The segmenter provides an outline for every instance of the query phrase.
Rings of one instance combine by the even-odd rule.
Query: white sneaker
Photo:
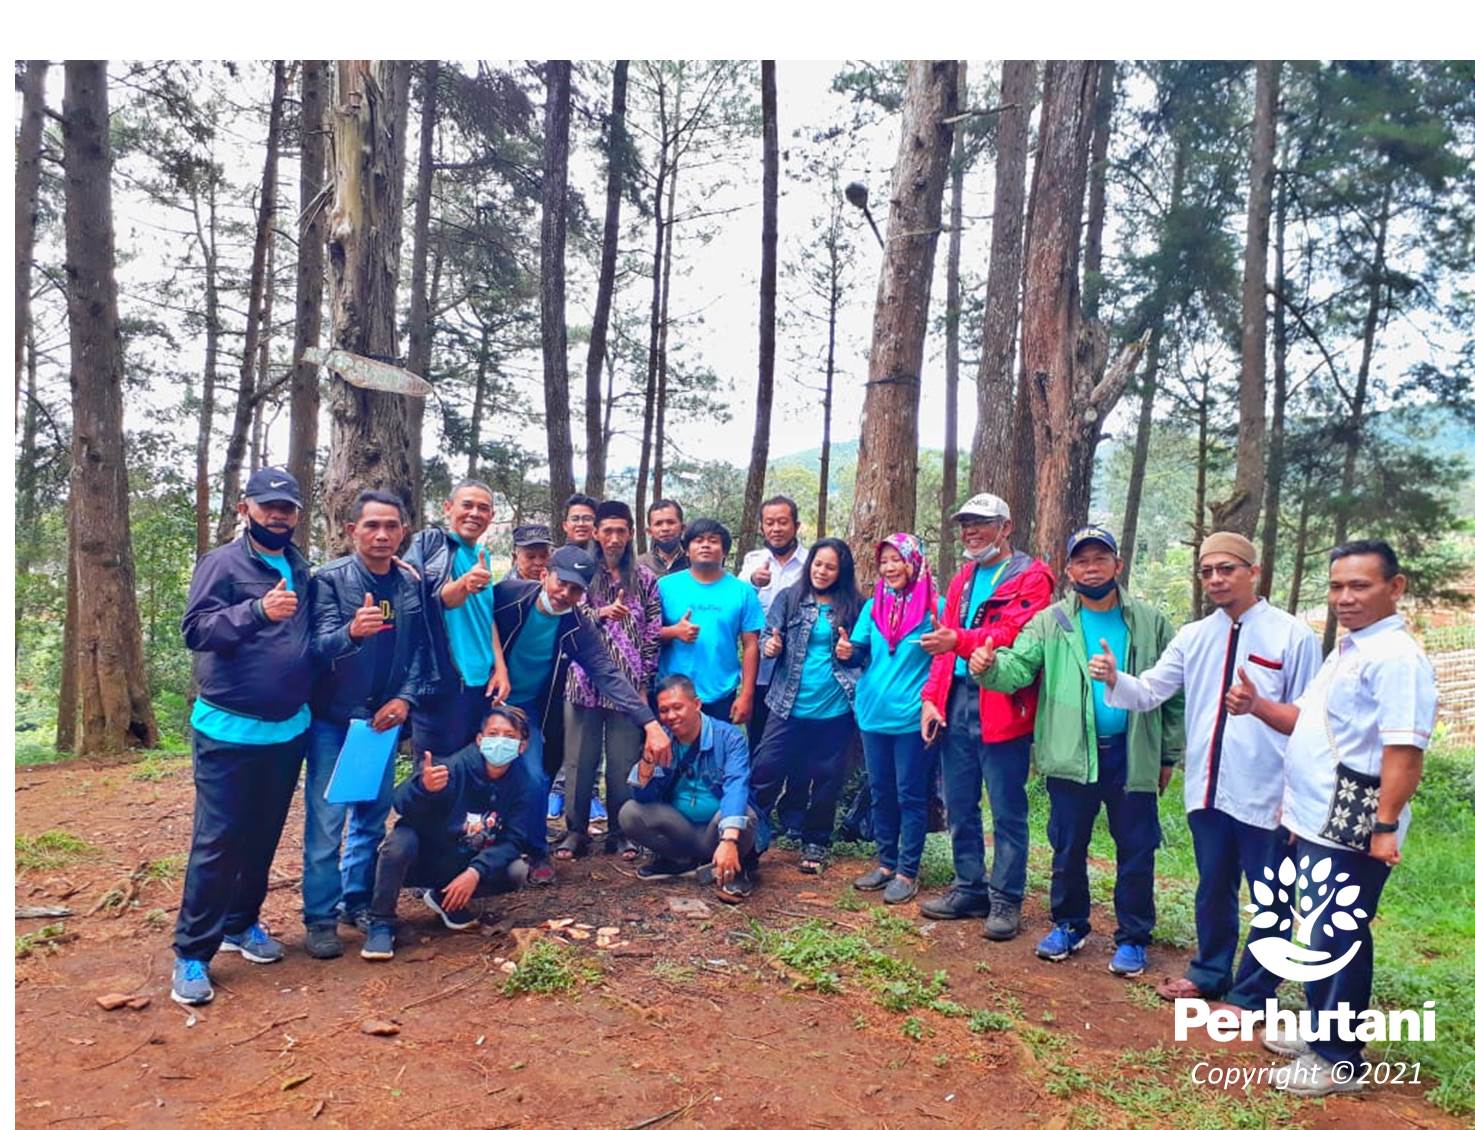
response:
[[[1262,1035],[1261,1042],[1265,1049],[1276,1055],[1291,1059],[1299,1059],[1311,1051],[1308,1044],[1298,1037],[1293,1036],[1284,1040],[1273,1039],[1266,1035]]]
[[[1285,1093],[1303,1097],[1322,1097],[1334,1094],[1355,1093],[1364,1089],[1365,1084],[1356,1077],[1360,1070],[1355,1067],[1349,1072],[1344,1064],[1333,1064],[1314,1052],[1308,1051],[1293,1063],[1277,1070],[1284,1073],[1276,1082],[1276,1087]],[[1338,1078],[1344,1074],[1348,1075],[1345,1080]]]

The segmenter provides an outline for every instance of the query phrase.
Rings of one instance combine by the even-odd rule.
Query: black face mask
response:
[[[797,536],[782,546],[777,546],[765,540],[765,546],[771,554],[777,557],[784,557],[793,552],[797,545]]]
[[[249,519],[249,535],[257,544],[265,549],[273,552],[282,550],[292,541],[293,530],[278,532],[260,524],[253,519]]]
[[[1114,578],[1098,586],[1089,586],[1078,583],[1073,584],[1075,591],[1082,596],[1094,600],[1100,600],[1117,588],[1117,582]]]
[[[680,536],[669,540],[653,539],[652,545],[663,554],[671,555],[681,548],[681,541]]]

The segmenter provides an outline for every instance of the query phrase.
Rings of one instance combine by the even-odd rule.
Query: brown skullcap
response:
[[[1250,565],[1257,564],[1257,553],[1255,545],[1246,537],[1230,531],[1217,531],[1204,538],[1199,550],[1199,560],[1212,553],[1226,553],[1237,557]]]

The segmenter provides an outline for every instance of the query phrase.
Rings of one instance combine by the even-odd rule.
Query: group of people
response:
[[[1159,993],[1259,1008],[1279,983],[1247,950],[1236,968],[1241,876],[1258,879],[1294,847],[1357,877],[1367,921],[1401,843],[1435,709],[1432,671],[1396,613],[1406,582],[1387,544],[1355,541],[1332,552],[1331,598],[1346,635],[1328,663],[1308,628],[1258,595],[1257,549],[1245,536],[1218,531],[1201,542],[1197,567],[1213,613],[1179,630],[1118,582],[1123,563],[1110,530],[1086,525],[1063,545],[1065,596],[1050,565],[1014,547],[1009,504],[983,492],[954,514],[965,561],[942,591],[918,537],[899,531],[873,547],[876,583],[863,595],[850,545],[833,537],[802,545],[798,505],[778,496],[761,506],[763,544],[730,573],[731,532],[711,517],[687,521],[679,502],[657,499],[644,516],[649,552],[635,555],[635,516],[625,503],[574,494],[564,506],[562,546],[542,524],[516,528],[512,569],[495,581],[482,540],[494,518],[492,489],[468,479],[444,503],[444,522],[410,534],[404,503],[387,492],[363,491],[345,526],[353,551],[312,571],[291,542],[302,504],[293,476],[270,466],[252,475],[239,506],[244,532],[197,563],[182,631],[197,660],[194,833],[176,935],[173,997],[191,1005],[212,999],[209,962],[219,950],[270,963],[286,952],[258,921],[272,857],[305,762],[302,904],[307,953],[323,959],[343,954],[342,925],[363,932],[362,958],[392,958],[399,896],[412,887],[451,930],[473,926],[472,900],[555,879],[554,862],[586,854],[600,777],[609,827],[602,848],[635,863],[640,880],[695,877],[731,903],[748,897],[777,830],[797,836],[801,872],[824,870],[856,738],[865,766],[877,860],[853,885],[893,905],[915,899],[935,779],[940,776],[956,880],[919,910],[936,919],[984,918],[984,937],[1001,943],[1019,935],[1028,861],[1030,764],[1049,798],[1050,928],[1035,945],[1038,957],[1061,962],[1083,948],[1092,925],[1086,851],[1102,806],[1116,850],[1114,974],[1143,974],[1152,933],[1159,798],[1180,763],[1199,876],[1195,907],[1199,949],[1184,976],[1162,982]],[[351,722],[409,738],[413,770],[396,788],[391,759],[373,799],[337,805],[326,797]],[[1372,969],[1371,943],[1332,978],[1307,986],[1308,1000],[1367,1006]],[[1328,1062],[1359,1059],[1360,1044],[1329,1041],[1271,1049]],[[1339,811],[1349,779],[1370,784],[1371,807]],[[547,828],[562,779],[564,830],[551,844]],[[985,793],[992,821],[993,866],[987,866],[982,810]]]

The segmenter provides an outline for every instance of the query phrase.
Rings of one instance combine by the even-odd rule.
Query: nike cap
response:
[[[263,467],[251,475],[245,487],[244,497],[258,503],[289,502],[301,509],[302,502],[299,484],[293,475],[283,467]]]
[[[548,567],[560,581],[577,585],[587,590],[595,577],[598,565],[594,557],[587,552],[574,545],[564,545],[553,552]]]

